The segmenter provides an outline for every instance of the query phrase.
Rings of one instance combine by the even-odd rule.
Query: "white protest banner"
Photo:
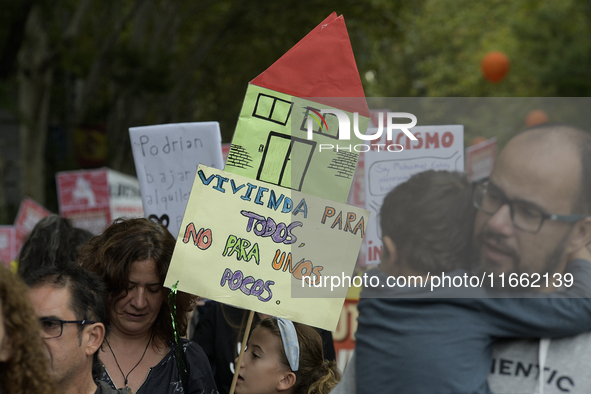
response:
[[[164,286],[171,287],[178,282],[178,289],[239,307],[289,319],[333,331],[336,327],[348,286],[340,285],[342,276],[351,276],[370,214],[362,209],[200,165],[193,186]],[[306,282],[304,277],[310,277],[312,282]]]
[[[418,126],[410,129],[418,141],[412,141],[402,133],[394,136],[392,141],[380,141],[381,146],[376,142],[371,150],[365,153],[365,194],[366,208],[372,213],[366,237],[367,251],[367,265],[380,263],[382,247],[379,214],[385,195],[396,186],[406,181],[414,174],[428,170],[464,171],[464,164],[463,125],[446,125],[444,126]],[[368,135],[376,131],[369,129]],[[384,147],[390,145],[388,149]]]
[[[111,221],[121,217],[142,217],[144,213],[142,206],[138,178],[111,170],[107,170],[107,176],[110,193],[110,213]]]
[[[176,237],[178,233],[189,196],[198,165],[202,164],[219,169],[223,169],[220,128],[218,122],[196,122],[192,123],[166,124],[130,128],[129,131],[134,159],[142,196],[144,210],[146,217],[159,220]]]

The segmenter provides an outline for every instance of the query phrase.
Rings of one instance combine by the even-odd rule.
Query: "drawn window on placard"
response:
[[[338,132],[339,130],[339,125],[337,116],[333,114],[328,113],[323,115],[324,120],[328,128],[327,130],[321,119],[312,111],[309,109],[314,109],[315,111],[320,112],[320,109],[309,107],[305,107],[304,117],[301,125],[299,130],[307,132],[307,125],[308,119],[311,119],[312,129],[313,133],[325,136],[330,138],[337,139],[339,138]]]
[[[261,119],[276,123],[285,126],[288,122],[292,107],[292,102],[265,94],[259,93],[252,116]]]
[[[257,180],[259,180],[300,191],[312,157],[317,142],[289,136],[275,132],[270,132],[267,141],[257,176]]]

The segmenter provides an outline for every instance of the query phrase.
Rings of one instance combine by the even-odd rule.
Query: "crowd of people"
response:
[[[20,253],[17,276],[0,266],[0,393],[195,393],[229,393],[234,373],[236,394],[281,393],[285,394],[372,393],[584,393],[591,390],[591,375],[585,362],[591,352],[591,198],[591,134],[568,125],[544,124],[525,130],[509,141],[500,153],[489,178],[472,184],[462,174],[443,171],[427,171],[415,175],[386,195],[380,214],[383,251],[380,265],[366,274],[384,284],[389,276],[428,279],[445,274],[452,278],[471,274],[491,279],[483,286],[433,288],[408,284],[395,287],[364,288],[361,294],[355,352],[343,374],[336,368],[331,333],[298,323],[257,313],[244,355],[238,357],[249,311],[208,301],[198,319],[190,340],[186,338],[196,297],[182,292],[169,301],[170,289],[163,286],[176,241],[164,226],[148,219],[117,219],[95,237],[54,214],[38,223]],[[498,280],[512,274],[540,278],[538,287],[518,282],[514,287]],[[572,274],[572,286],[561,279]]]
[[[223,380],[215,380],[209,358],[196,342],[184,339],[189,322],[189,313],[195,305],[196,296],[180,292],[174,297],[174,306],[167,300],[170,290],[163,287],[176,240],[162,224],[143,218],[117,219],[96,237],[86,237],[86,232],[72,227],[65,219],[53,214],[39,222],[20,253],[19,275],[13,275],[4,267],[0,273],[0,305],[3,311],[0,326],[0,393],[47,393],[52,392],[101,394],[114,393],[177,393],[218,394],[217,386],[225,387]],[[264,384],[255,376],[266,376],[269,371],[282,372],[287,380],[277,374],[278,390],[282,392],[307,393],[310,386],[318,393],[327,393],[338,381],[331,336],[327,346],[332,352],[330,361],[325,358],[321,333],[312,328],[282,319],[260,316],[253,333],[268,339],[251,346],[242,361],[236,393],[248,394],[272,389],[269,377]],[[290,347],[297,346],[299,361],[295,364],[288,364],[282,345],[287,340],[276,335],[278,324],[287,324],[291,329],[287,331]]]

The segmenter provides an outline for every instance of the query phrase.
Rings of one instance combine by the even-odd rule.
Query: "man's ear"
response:
[[[288,390],[294,386],[296,381],[296,376],[294,372],[290,371],[284,374],[282,379],[279,382],[277,386],[277,391],[283,391]]]
[[[84,331],[84,337],[86,341],[84,342],[86,354],[90,356],[97,352],[103,342],[105,334],[105,328],[103,323],[94,323]]]
[[[567,253],[572,253],[577,251],[591,243],[591,216],[576,222],[569,238],[567,249]]]
[[[379,267],[381,271],[389,275],[394,275],[396,274],[398,258],[396,246],[392,239],[388,236],[383,236],[382,241],[383,246],[382,257]]]

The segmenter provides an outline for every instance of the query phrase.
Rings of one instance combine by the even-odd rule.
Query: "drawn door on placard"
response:
[[[257,176],[257,180],[270,183],[300,191],[316,145],[316,142],[298,138],[270,131],[267,141]]]

